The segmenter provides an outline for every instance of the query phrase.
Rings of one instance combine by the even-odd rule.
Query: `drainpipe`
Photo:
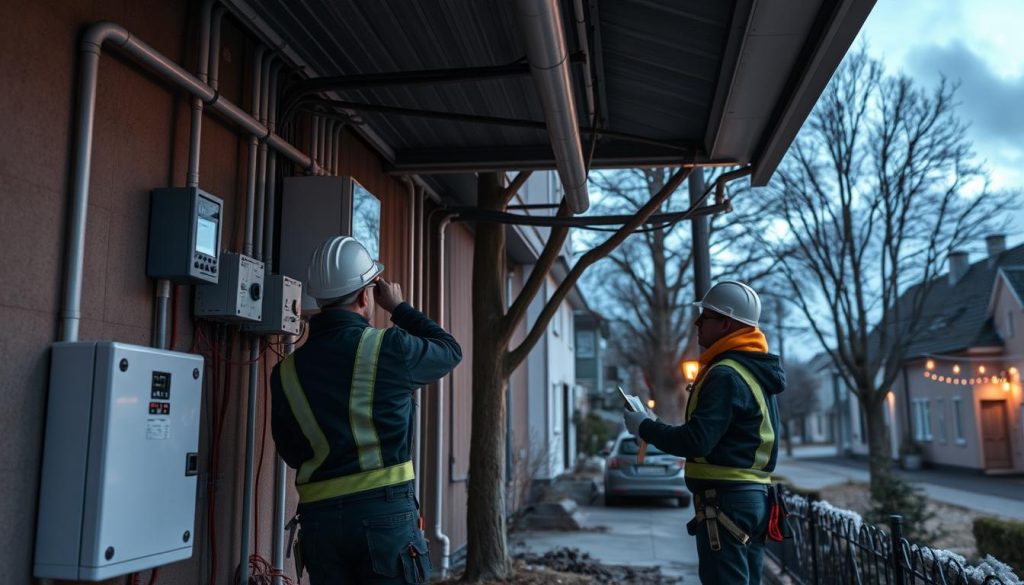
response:
[[[340,147],[341,145],[341,136],[347,123],[342,122],[338,122],[333,135],[334,144],[335,144],[331,170],[332,174],[338,175],[341,167],[339,160],[341,151]]]
[[[218,89],[218,79],[220,59],[221,37],[221,25],[225,9],[218,5],[214,10],[212,15],[211,30],[211,49],[208,57],[209,61],[208,67],[209,73],[209,85],[214,91]]]
[[[418,308],[416,289],[419,280],[415,271],[417,247],[416,243],[417,231],[416,211],[417,205],[417,187],[409,176],[401,176],[408,190],[408,232],[409,236],[408,257],[408,280],[407,284],[410,304]],[[419,498],[420,482],[420,440],[419,433],[422,426],[421,413],[419,407],[421,396],[421,390],[418,386],[413,393],[413,404],[414,412],[413,427],[411,435],[413,443],[410,447],[412,451],[413,466],[416,471],[414,478],[414,492]]]
[[[724,173],[717,178],[715,184],[715,204],[725,203],[727,199],[726,186],[727,183],[752,174],[753,170],[752,166],[748,166]]]
[[[260,136],[267,136],[268,145],[314,173],[318,170],[317,163],[304,153],[275,134],[270,134],[266,128],[236,105],[221,97],[215,90],[145,43],[134,37],[123,26],[103,20],[90,26],[86,31],[80,46],[80,70],[71,185],[72,194],[61,319],[61,341],[77,341],[79,336],[85,243],[98,70],[102,46],[108,42],[140,63],[163,79],[201,99],[210,108],[241,127],[243,132]]]
[[[443,495],[445,464],[444,449],[444,388],[449,376],[445,376],[438,380],[437,386],[435,430],[436,434],[435,450],[436,454],[435,463],[435,523],[433,536],[441,545],[441,579],[446,579],[450,564],[450,540],[443,530],[443,513],[444,499]],[[439,280],[438,293],[438,324],[444,328],[446,295],[445,278],[445,241],[446,231],[454,215],[446,214],[442,218],[439,224],[438,231],[439,250],[437,259]]]
[[[546,124],[559,175],[565,190],[565,196],[573,213],[584,213],[589,207],[587,177],[581,145],[578,120],[570,77],[568,51],[557,0],[517,0],[520,23],[534,82],[543,106]]]

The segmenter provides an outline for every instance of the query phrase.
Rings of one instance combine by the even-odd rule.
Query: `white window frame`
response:
[[[921,442],[931,442],[933,438],[931,426],[930,409],[930,399],[922,398],[912,400],[914,416],[913,418],[914,424],[914,440]]]
[[[965,446],[967,443],[964,433],[963,426],[962,399],[958,396],[952,397],[954,419],[955,439],[955,443],[960,446]]]

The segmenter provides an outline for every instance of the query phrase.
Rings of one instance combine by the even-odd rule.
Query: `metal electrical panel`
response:
[[[272,275],[267,276],[264,288],[263,309],[262,321],[257,324],[245,325],[244,329],[249,332],[260,334],[289,334],[298,335],[300,331],[300,324],[302,297],[302,285],[300,281],[283,275]]]
[[[279,264],[281,273],[300,281],[306,281],[308,263],[316,247],[331,236],[352,234],[352,197],[354,180],[346,176],[335,177],[311,176],[307,177],[288,177],[283,180]],[[307,313],[314,313],[320,310],[314,299],[304,292],[302,296],[302,310]]]
[[[218,283],[218,254],[221,242],[223,201],[197,188],[157,188],[151,192],[149,239],[147,259],[147,275],[152,278],[167,279],[180,284]]]
[[[219,282],[215,285],[196,286],[195,315],[198,317],[230,322],[258,322],[262,320],[262,300],[264,284],[264,263],[247,256],[231,252],[222,252],[221,257],[221,272]]]
[[[315,248],[330,236],[351,235],[360,240],[375,259],[379,256],[381,225],[381,201],[351,177],[290,177],[283,180],[280,250],[280,273],[305,282],[308,263]],[[303,299],[303,312],[317,312],[318,307],[314,299],[305,293]]]
[[[96,581],[151,568],[191,557],[194,538],[203,357],[113,342],[67,342],[53,345],[34,565],[34,575],[39,578]]]

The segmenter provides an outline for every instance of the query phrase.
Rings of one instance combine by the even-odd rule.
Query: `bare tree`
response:
[[[534,268],[516,299],[504,310],[506,242],[504,225],[493,221],[477,221],[474,248],[473,285],[473,394],[468,503],[467,567],[463,580],[471,582],[507,577],[509,570],[504,509],[505,501],[506,378],[520,365],[543,334],[556,311],[586,269],[611,252],[654,213],[688,176],[689,168],[676,170],[661,190],[638,206],[631,220],[579,258],[545,305],[523,341],[517,347],[509,347],[514,332],[559,256],[568,233],[568,227],[553,227]],[[478,180],[478,209],[503,213],[527,174],[523,173],[507,188],[501,188],[497,173],[481,173]],[[556,215],[563,218],[571,215],[564,199]]]
[[[888,431],[883,417],[885,398],[900,371],[909,341],[921,328],[922,309],[932,281],[944,270],[948,252],[984,232],[1006,198],[990,190],[986,174],[976,162],[964,125],[956,116],[955,86],[943,80],[930,90],[917,86],[906,76],[891,76],[862,49],[849,54],[822,96],[780,168],[769,194],[774,212],[749,229],[779,260],[779,274],[788,284],[791,297],[865,411],[873,489],[881,485],[889,472]]]

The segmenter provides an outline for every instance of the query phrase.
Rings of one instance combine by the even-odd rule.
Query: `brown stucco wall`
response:
[[[136,2],[53,0],[46,2],[9,2],[0,23],[0,78],[5,82],[0,105],[6,140],[0,141],[1,212],[0,217],[0,317],[12,328],[0,341],[0,423],[6,432],[0,450],[2,465],[0,520],[6,528],[0,538],[7,583],[30,583],[49,362],[48,346],[57,339],[69,194],[70,135],[76,98],[77,42],[85,25],[105,18],[119,23],[169,58],[191,69],[193,21],[199,2],[141,0]],[[81,331],[81,339],[106,339],[148,345],[151,335],[154,283],[145,276],[149,189],[185,183],[189,108],[185,97],[128,61],[107,51],[101,59],[97,100]],[[237,565],[246,382],[243,367],[234,367],[232,384],[224,391],[228,410],[216,478],[217,582],[225,582]],[[402,182],[385,175],[381,159],[349,131],[338,154],[342,173],[350,173],[382,200],[382,257],[393,280],[408,283],[408,190]],[[224,244],[237,251],[242,244],[247,145],[234,129],[207,115],[203,125],[200,185],[225,200]],[[226,17],[221,55],[220,90],[225,97],[245,107],[249,37]],[[206,488],[202,485],[197,503],[194,558],[161,568],[159,582],[172,585],[205,582],[208,532]],[[262,465],[259,495],[259,554],[270,559],[273,447],[260,425],[256,431]],[[177,287],[177,350],[188,350],[193,342],[190,287]],[[208,473],[208,415],[204,405],[200,454],[203,474]],[[261,401],[258,421],[265,420],[265,402]],[[243,353],[235,352],[232,359],[243,362]]]

